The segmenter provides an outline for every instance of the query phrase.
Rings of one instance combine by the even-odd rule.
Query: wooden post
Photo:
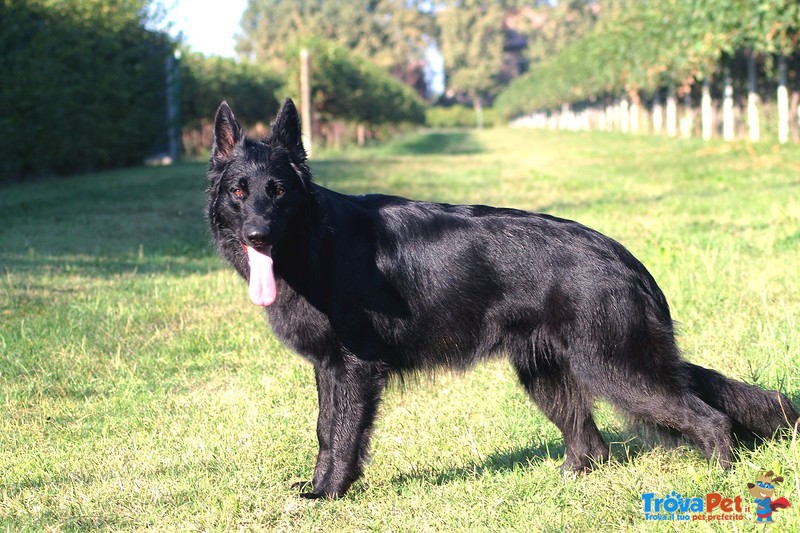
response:
[[[789,140],[789,103],[787,85],[787,74],[786,55],[780,54],[778,60],[778,85],[777,94],[778,116],[778,131],[779,143],[784,144]]]
[[[629,104],[628,100],[626,96],[622,96],[619,103],[620,111],[620,117],[619,121],[620,125],[620,131],[623,133],[629,133],[630,121],[630,111]]]
[[[483,128],[483,111],[482,100],[480,96],[477,92],[473,92],[473,103],[474,109],[476,113],[476,126],[479,130]]]
[[[701,110],[702,134],[702,139],[706,141],[711,140],[713,128],[713,118],[712,101],[710,91],[710,86],[708,76],[706,76],[703,81],[702,87]]]
[[[673,137],[677,136],[677,105],[675,95],[675,88],[674,83],[670,82],[668,89],[666,101],[666,127],[668,136]]]
[[[735,134],[734,106],[733,91],[733,86],[732,79],[729,68],[726,67],[724,73],[725,82],[723,105],[723,139],[726,141],[730,141],[734,140]]]
[[[309,62],[309,53],[307,49],[302,49],[301,52],[301,116],[303,132],[306,138],[304,144],[308,157],[312,155],[313,131],[311,107],[310,71]]]
[[[366,137],[365,128],[365,127],[364,123],[359,123],[357,126],[357,141],[359,146],[364,146]]]
[[[639,134],[639,129],[640,97],[638,91],[631,91],[630,97],[631,101],[629,111],[629,131],[634,134]]]
[[[760,128],[758,108],[757,79],[755,53],[752,49],[749,50],[747,63],[748,81],[747,116],[748,132],[749,138],[751,142],[758,142],[760,138]]]
[[[180,84],[179,62],[181,55],[181,51],[177,50],[173,53],[167,54],[165,62],[166,78],[167,120],[168,154],[171,163],[177,162],[180,157],[181,137],[180,112]]]
[[[663,108],[660,97],[660,94],[658,90],[656,90],[653,100],[652,111],[652,124],[654,133],[661,134],[663,129]]]
[[[694,111],[692,107],[691,93],[691,89],[687,88],[684,94],[684,115],[680,123],[681,136],[684,138],[689,138],[692,136],[694,127]]]
[[[800,91],[792,91],[789,108],[790,110],[790,125],[791,137],[794,142],[800,141]]]

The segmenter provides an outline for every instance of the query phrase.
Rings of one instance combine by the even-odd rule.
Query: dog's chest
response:
[[[267,313],[270,325],[275,335],[281,342],[294,351],[314,362],[319,362],[336,355],[334,348],[339,344],[335,337],[328,317],[313,306],[305,299],[295,294],[285,294],[281,296],[279,290],[279,297],[275,304],[267,308]]]

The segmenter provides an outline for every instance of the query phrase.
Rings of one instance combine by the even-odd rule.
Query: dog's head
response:
[[[774,472],[771,470],[757,478],[756,483],[748,483],[747,486],[750,494],[756,499],[771,498],[775,492],[775,485],[784,481],[783,477],[779,476],[774,476]]]
[[[208,219],[219,251],[227,259],[249,280],[251,300],[258,305],[270,305],[277,295],[272,267],[273,248],[279,248],[291,222],[306,206],[311,196],[311,174],[302,142],[300,120],[293,102],[288,98],[273,122],[270,136],[262,140],[247,138],[228,104],[224,102],[219,106],[215,119],[213,144],[208,173]]]

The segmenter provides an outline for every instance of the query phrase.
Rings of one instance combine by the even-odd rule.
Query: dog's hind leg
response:
[[[563,435],[566,449],[565,461],[562,466],[563,471],[587,472],[592,469],[594,464],[609,459],[609,448],[600,433],[592,416],[593,400],[591,393],[574,380],[571,375],[560,369],[549,368],[541,370],[530,370],[528,361],[520,362],[514,361],[518,377],[532,399],[547,417],[556,425]]]
[[[765,438],[771,438],[780,428],[791,428],[798,420],[800,416],[790,400],[783,394],[777,391],[765,389],[728,378],[718,372],[686,362],[684,368],[688,374],[691,388],[703,401],[715,409],[724,413],[732,420],[734,432],[738,434],[752,434]]]
[[[320,364],[315,367],[320,409],[317,427],[319,450],[313,478],[313,491],[301,494],[304,498],[337,498],[343,495],[354,481],[361,476],[363,463],[368,451],[369,441],[381,394],[386,384],[387,371],[379,365],[358,360],[350,356],[347,361],[334,364]]]
[[[643,369],[624,369],[610,365],[598,365],[583,369],[581,379],[594,393],[607,399],[623,410],[646,421],[677,430],[694,441],[709,461],[715,459],[725,468],[730,467],[732,456],[731,420],[723,413],[711,407],[692,391],[678,369],[667,363],[657,368]]]

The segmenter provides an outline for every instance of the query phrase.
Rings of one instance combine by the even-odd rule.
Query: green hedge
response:
[[[226,99],[238,117],[251,125],[257,122],[269,123],[280,108],[279,93],[284,84],[283,78],[263,67],[251,63],[237,62],[230,58],[206,57],[197,53],[188,53],[181,60],[181,82],[182,116],[184,128],[196,129],[213,120],[214,114],[222,99]]]
[[[147,1],[121,0],[113,2],[97,0],[0,0],[0,71],[3,75],[0,91],[0,128],[5,138],[0,144],[0,179],[17,180],[36,175],[69,173],[139,163],[145,156],[166,144],[164,59],[172,47],[165,35],[144,29]]]
[[[425,111],[426,125],[433,128],[472,128],[476,127],[477,121],[476,113],[473,107],[458,105],[446,107],[430,107]],[[484,127],[491,127],[496,125],[496,117],[493,108],[483,108],[483,123]]]

